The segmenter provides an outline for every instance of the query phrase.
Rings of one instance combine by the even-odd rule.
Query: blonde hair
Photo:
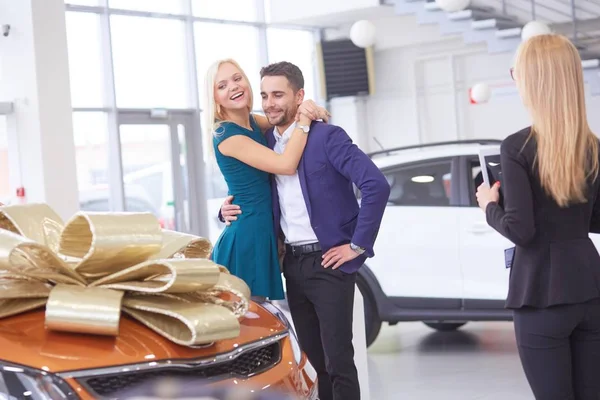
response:
[[[244,78],[248,83],[248,112],[252,112],[253,102],[253,94],[251,86],[247,76],[241,67],[235,60],[229,58],[215,61],[207,70],[205,77],[204,88],[204,105],[203,110],[205,126],[208,131],[204,136],[209,154],[213,154],[213,136],[218,135],[217,131],[221,123],[227,121],[226,111],[222,109],[222,107],[216,103],[214,93],[217,75],[219,68],[222,64],[229,63],[236,67]]]
[[[588,126],[585,98],[584,81],[580,55],[574,45],[563,35],[547,34],[533,37],[521,44],[517,54],[515,65],[516,83],[524,103],[529,112],[533,122],[531,132],[537,143],[537,153],[536,160],[542,187],[556,202],[560,207],[565,207],[572,203],[586,203],[587,178],[592,177],[597,178],[599,169],[598,152],[598,139]]]

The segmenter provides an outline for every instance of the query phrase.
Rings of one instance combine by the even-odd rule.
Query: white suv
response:
[[[499,148],[501,140],[484,139],[424,144],[384,150],[369,154],[372,160],[384,174],[390,184],[391,192],[374,248],[375,256],[368,259],[358,273],[357,285],[364,299],[367,346],[375,340],[384,321],[392,325],[402,321],[422,321],[432,328],[442,331],[455,330],[470,321],[512,321],[512,312],[504,307],[508,289],[509,270],[505,268],[504,250],[515,245],[487,225],[484,212],[476,205],[475,190],[483,181],[478,151],[485,148]],[[590,235],[599,248],[600,240],[598,235]],[[220,206],[213,205],[215,215]]]
[[[477,186],[482,183],[481,170],[478,155],[481,148],[500,147],[501,140],[468,140],[463,141],[425,144],[381,151],[370,154],[371,158],[384,174],[391,186],[391,193],[374,248],[375,257],[368,259],[359,272],[357,285],[364,298],[367,344],[371,344],[378,335],[382,322],[393,324],[403,321],[420,321],[437,330],[454,330],[470,321],[495,320],[512,320],[512,312],[504,308],[510,270],[505,268],[504,250],[514,245],[487,225],[484,212],[478,208],[475,196]]]

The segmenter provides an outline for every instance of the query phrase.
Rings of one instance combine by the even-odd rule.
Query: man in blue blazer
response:
[[[366,258],[374,255],[373,248],[390,192],[390,187],[384,176],[365,153],[358,148],[343,129],[337,126],[315,121],[309,126],[300,126],[309,136],[297,173],[291,176],[277,175],[272,176],[274,227],[276,235],[285,239],[285,255],[283,262],[288,304],[300,344],[318,374],[320,400],[352,400],[361,398],[352,342],[353,306],[356,274]],[[263,111],[274,128],[267,133],[268,146],[281,154],[296,125],[295,116],[304,96],[304,79],[299,67],[287,62],[279,62],[261,69],[261,91]],[[221,210],[222,216],[230,222],[236,213],[226,201]],[[355,196],[353,183],[360,189],[362,197],[360,207]]]

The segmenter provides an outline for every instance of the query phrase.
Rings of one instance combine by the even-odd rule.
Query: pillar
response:
[[[14,106],[7,119],[9,154],[10,186],[14,194],[19,186],[24,188],[27,202],[46,202],[65,219],[69,217],[78,210],[78,193],[72,119],[64,0],[0,0],[0,25],[10,25],[8,36],[0,35],[0,101],[12,102]]]

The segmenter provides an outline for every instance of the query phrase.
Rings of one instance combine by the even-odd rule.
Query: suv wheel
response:
[[[364,308],[366,343],[368,348],[376,339],[380,331],[382,323],[381,319],[379,317],[377,308],[374,297],[365,279],[359,275],[357,278],[356,283],[363,298]]]
[[[454,331],[466,324],[466,322],[455,323],[437,322],[424,322],[424,324],[431,328],[436,330],[445,332],[450,331]]]

